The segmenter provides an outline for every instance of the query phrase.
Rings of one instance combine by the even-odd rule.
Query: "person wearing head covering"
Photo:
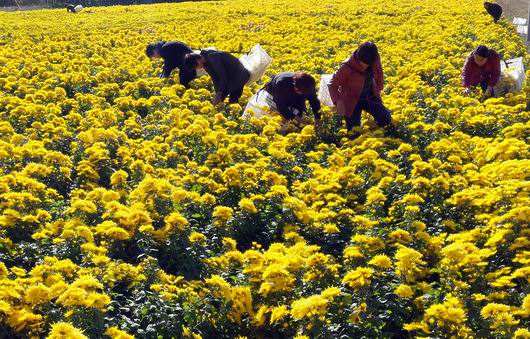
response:
[[[237,103],[242,94],[244,86],[250,80],[250,72],[244,66],[239,59],[229,53],[216,50],[208,49],[206,50],[201,50],[200,53],[190,53],[185,56],[185,68],[197,71],[204,70],[211,76],[214,86],[216,94],[212,102],[215,105],[224,101],[228,95],[230,103]]]
[[[503,11],[502,7],[498,4],[489,2],[485,2],[484,5],[485,10],[486,8],[487,13],[491,15],[493,18],[495,23],[496,22],[501,18]]]
[[[465,93],[469,93],[472,87],[480,86],[487,96],[494,96],[494,88],[501,76],[500,57],[495,51],[485,46],[479,45],[468,57],[464,65],[462,73],[462,84],[465,89]]]
[[[160,75],[161,78],[168,78],[174,69],[179,68],[179,79],[181,84],[188,88],[191,81],[197,77],[196,70],[184,67],[184,60],[186,55],[193,52],[191,48],[181,42],[176,41],[170,42],[161,41],[149,44],[146,48],[146,55],[151,59],[163,58],[164,62],[162,73]]]
[[[361,125],[361,114],[363,110],[371,114],[374,118],[378,126],[383,127],[392,126],[391,112],[384,105],[381,98],[381,92],[383,89],[383,73],[379,53],[376,45],[371,42],[367,42],[360,45],[356,51],[340,67],[332,77],[329,87],[330,96],[337,109],[337,112],[345,118],[348,131]]]
[[[68,3],[67,2],[66,6],[67,12],[76,13],[80,12],[83,8],[84,7],[80,4],[76,5]]]
[[[320,102],[317,97],[316,90],[316,81],[310,74],[302,72],[283,72],[272,77],[270,81],[250,99],[244,113],[243,117],[248,118],[252,116],[261,117],[262,108],[257,112],[252,112],[253,107],[267,108],[269,110],[277,112],[286,120],[292,120],[301,117],[307,110],[306,103],[308,101],[316,122],[320,119]]]

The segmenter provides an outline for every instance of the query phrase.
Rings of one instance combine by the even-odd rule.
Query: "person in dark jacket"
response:
[[[320,119],[320,112],[321,105],[316,93],[316,81],[312,76],[306,73],[300,72],[293,73],[289,72],[284,72],[275,76],[264,86],[263,90],[270,94],[275,105],[276,109],[285,120],[290,120],[301,117],[307,110],[306,105],[306,101],[308,101],[316,121]]]
[[[186,55],[194,51],[182,42],[173,41],[175,42],[167,42],[161,41],[155,43],[149,44],[146,49],[146,54],[150,59],[162,58],[164,61],[163,69],[160,77],[165,78],[169,77],[174,69],[179,68],[179,79],[181,84],[188,88],[191,81],[197,77],[196,70],[184,67],[184,60]]]
[[[371,114],[375,119],[378,126],[383,127],[392,126],[391,112],[384,105],[381,98],[381,92],[383,89],[383,73],[378,50],[376,45],[371,42],[366,42],[359,46],[358,48],[347,61],[343,63],[333,76],[329,85],[329,90],[331,98],[337,109],[337,112],[345,118],[348,131],[361,125],[361,113],[364,110]]]
[[[486,8],[487,13],[491,15],[493,17],[494,21],[494,22],[498,22],[498,21],[502,15],[503,11],[502,7],[498,4],[489,2],[485,2],[484,5],[485,10]]]
[[[470,54],[466,60],[462,73],[462,83],[465,88],[464,92],[467,94],[470,93],[472,87],[479,85],[487,96],[494,96],[494,86],[498,83],[501,74],[500,61],[500,56],[495,51],[488,48],[486,46],[480,45]]]
[[[203,50],[199,53],[191,53],[185,56],[185,67],[196,71],[203,69],[211,76],[216,93],[213,103],[215,105],[224,101],[227,96],[229,96],[229,103],[237,103],[242,94],[244,86],[248,81],[250,77],[250,73],[243,65],[238,58],[226,52],[214,50]]]

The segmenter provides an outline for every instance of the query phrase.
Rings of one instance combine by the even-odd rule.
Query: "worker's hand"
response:
[[[471,93],[471,88],[467,87],[463,90],[463,94],[468,95]]]

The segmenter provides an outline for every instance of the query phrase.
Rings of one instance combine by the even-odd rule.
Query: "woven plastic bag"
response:
[[[515,90],[518,91],[522,90],[526,77],[525,73],[525,69],[522,56],[517,58],[511,59],[505,61],[501,65],[501,71],[508,72],[516,81],[516,85]]]
[[[260,90],[260,91],[253,95],[246,105],[242,118],[249,119],[253,117],[257,118],[261,118],[265,116],[269,116],[273,114],[277,109],[276,105],[271,94],[264,90]]]
[[[258,44],[252,48],[248,54],[242,55],[239,59],[245,68],[250,72],[250,77],[247,83],[248,85],[257,81],[262,77],[272,61],[272,59],[262,47]]]
[[[498,97],[503,96],[507,93],[512,93],[521,91],[525,81],[525,70],[522,57],[512,59],[501,62],[501,76],[499,81],[494,89],[495,96]]]
[[[326,105],[324,106],[334,107],[329,91],[329,85],[333,76],[332,74],[323,74],[321,77],[319,90],[318,95],[319,101],[320,99],[321,104]]]

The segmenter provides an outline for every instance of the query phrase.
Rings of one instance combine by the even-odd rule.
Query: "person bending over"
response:
[[[321,105],[316,93],[316,80],[310,75],[303,72],[285,72],[277,75],[273,76],[271,80],[250,99],[243,115],[244,118],[259,117],[263,116],[264,108],[278,113],[286,120],[300,119],[307,110],[306,102],[309,102],[316,124],[320,119],[320,112]],[[259,107],[258,111],[253,111],[253,107]]]
[[[337,113],[344,117],[348,131],[361,125],[361,114],[363,110],[371,114],[374,118],[378,126],[390,128],[392,124],[391,112],[384,105],[381,98],[381,92],[383,89],[383,72],[377,46],[371,42],[367,42],[360,45],[347,61],[343,63],[333,76],[329,85],[330,96],[337,110]]]
[[[243,65],[238,58],[226,52],[214,50],[203,50],[198,53],[190,53],[185,56],[185,67],[196,71],[204,69],[211,77],[213,82],[216,94],[212,102],[215,105],[224,101],[227,96],[229,97],[229,103],[237,103],[242,94],[244,86],[248,81],[250,77],[250,73]]]
[[[502,15],[503,11],[502,7],[498,4],[490,2],[485,2],[484,5],[485,10],[486,8],[487,13],[491,15],[495,23],[498,22],[498,21]]]
[[[179,68],[179,80],[181,84],[188,88],[191,81],[197,77],[196,70],[184,67],[184,60],[186,55],[193,52],[192,49],[183,43],[175,41],[171,42],[161,41],[149,44],[146,48],[146,55],[151,59],[163,58],[164,62],[162,73],[160,75],[161,78],[168,78],[174,69]]]
[[[500,67],[500,56],[493,50],[485,46],[480,45],[468,56],[465,62],[462,73],[462,83],[466,94],[470,93],[472,87],[479,86],[481,87],[486,96],[494,96],[494,86],[498,83],[501,74]]]

